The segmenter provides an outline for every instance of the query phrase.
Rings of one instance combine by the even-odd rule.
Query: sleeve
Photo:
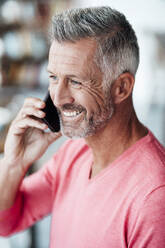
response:
[[[131,234],[130,235],[128,245],[129,248],[164,248],[165,246],[165,186],[160,186],[154,190],[147,196],[138,216],[135,225]]]
[[[56,155],[54,155],[52,159],[45,164],[40,170],[33,174],[24,178],[20,186],[14,205],[9,209],[0,212],[0,236],[8,236],[25,229],[32,225],[43,217],[49,214],[51,211],[56,189],[59,183],[58,173],[57,173],[63,161],[60,157],[64,157],[63,150],[64,144],[59,150]]]

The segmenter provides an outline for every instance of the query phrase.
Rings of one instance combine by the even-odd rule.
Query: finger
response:
[[[44,123],[41,121],[37,119],[29,118],[31,117],[26,117],[26,118],[15,122],[11,129],[12,129],[13,134],[17,135],[20,134],[24,133],[27,128],[31,127],[36,128],[42,130],[44,130],[48,128],[48,126]]]
[[[45,106],[45,102],[42,100],[38,98],[29,97],[25,99],[23,106],[35,106],[37,108],[44,108]]]
[[[34,108],[36,107],[31,107],[27,106],[29,107],[24,107],[21,112],[20,114],[20,118],[26,118],[28,116],[32,116],[36,117],[41,118],[45,117],[46,113],[45,115],[45,112],[44,112],[39,109]]]

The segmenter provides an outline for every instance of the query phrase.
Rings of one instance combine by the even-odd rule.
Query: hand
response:
[[[47,125],[40,120],[40,118],[44,118],[45,114],[42,110],[45,106],[45,103],[39,99],[35,98],[27,98],[24,103],[22,108],[16,117],[11,124],[6,140],[4,148],[4,162],[13,168],[18,167],[23,171],[21,172],[25,174],[30,165],[35,161],[41,157],[51,143],[61,136],[61,133],[46,132],[43,130],[47,129]]]

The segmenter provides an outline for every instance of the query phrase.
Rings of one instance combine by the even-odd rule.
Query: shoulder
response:
[[[140,145],[135,153],[136,154],[135,158],[136,170],[137,172],[141,173],[141,176],[143,174],[145,181],[147,178],[150,182],[155,181],[157,177],[160,180],[161,177],[165,182],[165,149],[163,146],[149,130],[149,132],[147,136],[144,140],[144,141],[140,143]]]
[[[161,164],[163,166],[165,166],[165,148],[157,139],[152,133],[153,132],[149,131],[148,138],[147,142],[144,144],[143,151],[142,155],[143,155],[146,160],[147,160]]]
[[[141,143],[139,148],[136,152],[136,160],[134,160],[134,165],[132,171],[132,173],[129,179],[133,181],[132,186],[131,210],[128,212],[130,213],[129,218],[130,228],[128,232],[129,242],[130,247],[140,247],[145,243],[152,247],[156,247],[156,244],[159,243],[160,247],[165,247],[165,233],[164,229],[165,225],[165,206],[164,202],[165,196],[165,149],[162,145],[150,131],[148,137]]]
[[[134,213],[139,210],[143,206],[145,202],[151,202],[152,195],[158,195],[159,198],[165,199],[165,149],[154,136],[150,131],[147,136],[143,138],[129,154],[129,158],[127,160],[128,165],[127,170],[124,170],[123,177],[127,178],[126,179],[126,186],[127,191],[126,193],[127,199],[129,199],[134,210]],[[158,201],[158,198],[153,198]],[[125,182],[123,179],[123,183]],[[161,194],[158,193],[161,192]]]

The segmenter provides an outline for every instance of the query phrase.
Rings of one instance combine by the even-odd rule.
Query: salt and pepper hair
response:
[[[103,81],[105,82],[106,86],[110,86],[113,81],[123,72],[130,72],[134,77],[138,68],[139,60],[139,49],[136,36],[134,31],[132,27],[123,14],[114,9],[113,9],[108,6],[104,6],[102,7],[98,7],[84,8],[74,9],[68,10],[54,16],[52,20],[52,31],[53,39],[57,40],[58,42],[62,42],[66,41],[75,42],[83,38],[89,38],[95,40],[97,43],[97,48],[94,60],[104,75]]]

